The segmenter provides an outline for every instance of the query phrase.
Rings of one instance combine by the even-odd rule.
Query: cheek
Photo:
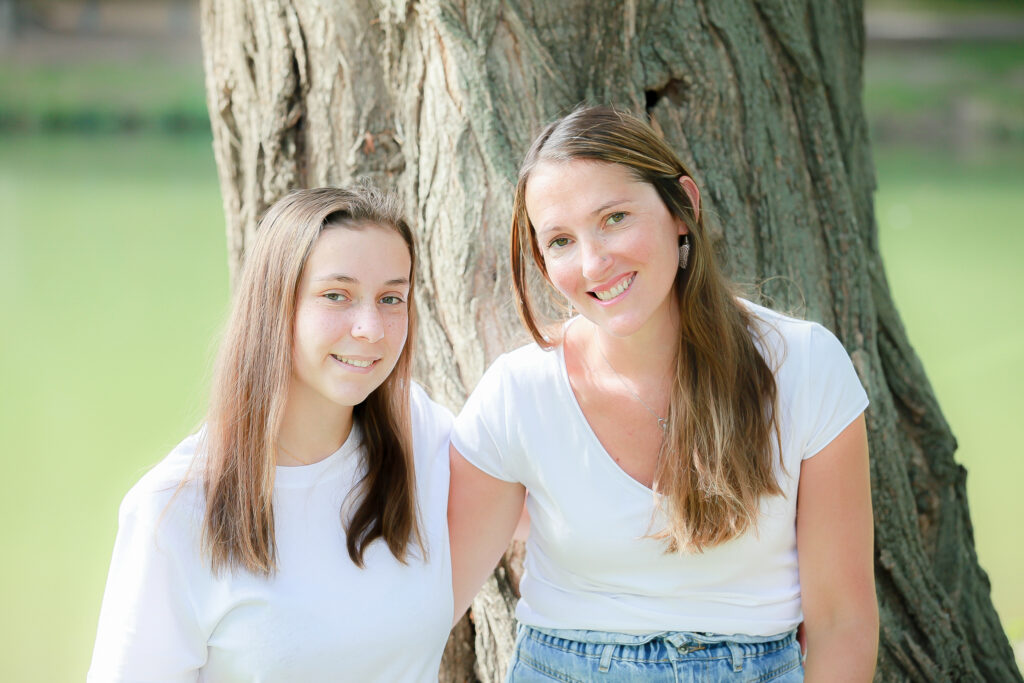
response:
[[[621,251],[634,260],[643,263],[655,261],[665,256],[666,250],[670,251],[674,250],[673,244],[677,238],[665,236],[658,233],[643,233],[636,231],[623,241]]]
[[[338,337],[342,335],[348,324],[346,315],[336,312],[330,313],[310,307],[305,307],[296,311],[294,323],[293,344],[293,349],[298,352],[302,350],[312,351],[332,344]]]
[[[563,296],[570,297],[575,289],[575,284],[578,278],[578,269],[569,263],[567,259],[561,260],[553,259],[545,262],[545,266],[550,284]]]
[[[386,337],[390,340],[390,344],[394,349],[397,355],[404,347],[408,336],[408,314],[390,316],[385,322],[386,330]]]

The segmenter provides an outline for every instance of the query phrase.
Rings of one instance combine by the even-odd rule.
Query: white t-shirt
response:
[[[517,614],[521,623],[544,628],[599,630],[632,633],[689,631],[773,636],[790,630],[802,621],[795,527],[796,500],[801,461],[818,453],[866,408],[868,401],[849,357],[838,340],[821,325],[791,318],[744,301],[765,333],[765,348],[759,348],[775,372],[784,469],[776,468],[783,495],[763,498],[756,530],[697,554],[665,554],[665,542],[647,536],[664,527],[664,516],[654,516],[655,494],[623,471],[604,449],[586,421],[570,385],[561,347],[547,352],[532,344],[499,357],[484,375],[454,423],[451,442],[467,460],[492,477],[525,484],[531,523]]]
[[[215,577],[199,545],[204,510],[201,487],[195,478],[175,497],[174,492],[196,455],[197,434],[188,438],[132,488],[121,505],[118,531],[88,681],[95,683],[113,681],[360,681],[436,681],[453,614],[446,508],[449,477],[447,447],[452,415],[413,385],[411,407],[418,500],[427,549],[426,562],[415,545],[407,566],[398,562],[380,539],[366,548],[362,570],[349,559],[340,514],[342,502],[361,473],[360,432],[356,424],[344,445],[327,459],[308,466],[277,467],[273,502],[279,572],[268,580],[240,570]]]

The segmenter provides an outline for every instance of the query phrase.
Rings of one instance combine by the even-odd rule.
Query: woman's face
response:
[[[525,204],[551,283],[584,316],[608,333],[618,337],[626,337],[674,320],[674,281],[677,273],[679,236],[687,232],[685,225],[673,217],[652,185],[639,181],[622,165],[585,160],[574,160],[567,162],[542,162],[532,170],[525,191]]]
[[[340,406],[353,406],[360,403],[387,378],[400,356],[408,335],[411,256],[402,236],[390,228],[369,224],[356,227],[330,227],[323,230],[314,244],[301,276],[296,295],[293,344],[292,388],[305,388],[310,395]]]

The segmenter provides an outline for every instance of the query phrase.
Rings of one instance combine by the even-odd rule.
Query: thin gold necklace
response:
[[[623,386],[651,415],[656,418],[658,425],[664,433],[667,429],[667,419],[660,416],[631,388],[625,380],[615,369],[607,358],[602,349],[599,343],[595,337],[594,342],[601,356],[611,371],[618,379]]]

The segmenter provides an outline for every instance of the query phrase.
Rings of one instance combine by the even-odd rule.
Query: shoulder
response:
[[[560,346],[546,350],[534,343],[531,343],[498,356],[487,370],[474,391],[481,390],[493,391],[499,388],[506,390],[515,389],[526,389],[545,385],[559,373],[559,362]]]
[[[463,406],[456,424],[456,431],[467,415],[498,416],[510,417],[509,405],[535,405],[551,394],[560,372],[559,357],[561,352],[557,347],[547,351],[535,344],[529,344],[498,356],[487,369],[474,388]]]
[[[432,399],[426,391],[418,382],[412,381],[410,385],[410,412],[415,427],[417,423],[423,423],[427,422],[445,424],[450,424],[453,418],[450,410]]]
[[[838,391],[848,390],[859,405],[863,389],[849,354],[841,341],[828,328],[816,322],[791,317],[741,299],[742,303],[753,317],[752,325],[755,342],[774,373],[780,398],[784,400],[801,396],[809,406]]]
[[[759,349],[775,372],[805,372],[822,355],[830,356],[836,353],[837,348],[845,355],[842,345],[832,332],[819,323],[790,316],[742,299],[737,299],[752,318],[753,333]]]
[[[412,382],[410,388],[410,416],[411,420],[414,468],[417,485],[418,506],[425,515],[424,521],[428,529],[444,528],[449,482],[449,444],[454,418],[450,410],[431,399],[425,390],[417,382]]]
[[[496,364],[499,360],[503,363],[512,366],[533,366],[537,364],[544,364],[550,362],[555,356],[557,352],[557,346],[550,349],[544,349],[535,343],[529,343],[501,355],[495,362]]]
[[[419,383],[412,382],[410,388],[410,415],[413,446],[418,461],[440,459],[438,453],[443,450],[445,458],[447,457],[447,447],[454,419],[452,412],[432,399]]]
[[[181,527],[181,531],[191,528],[202,515],[202,486],[201,482],[202,466],[201,446],[203,435],[202,430],[182,441],[162,460],[140,478],[124,497],[119,508],[119,521],[122,526],[129,522],[157,528],[158,523],[162,528],[165,522],[172,528]]]
[[[198,566],[201,561],[200,542],[205,506],[201,476],[200,435],[196,434],[185,440],[141,478],[125,495],[118,510],[118,533],[114,552],[148,565],[158,557],[174,557],[190,566]]]
[[[757,332],[764,336],[771,337],[773,332],[776,338],[785,341],[799,342],[811,335],[811,329],[815,327],[822,327],[817,323],[787,315],[739,297],[738,301],[751,317]]]

